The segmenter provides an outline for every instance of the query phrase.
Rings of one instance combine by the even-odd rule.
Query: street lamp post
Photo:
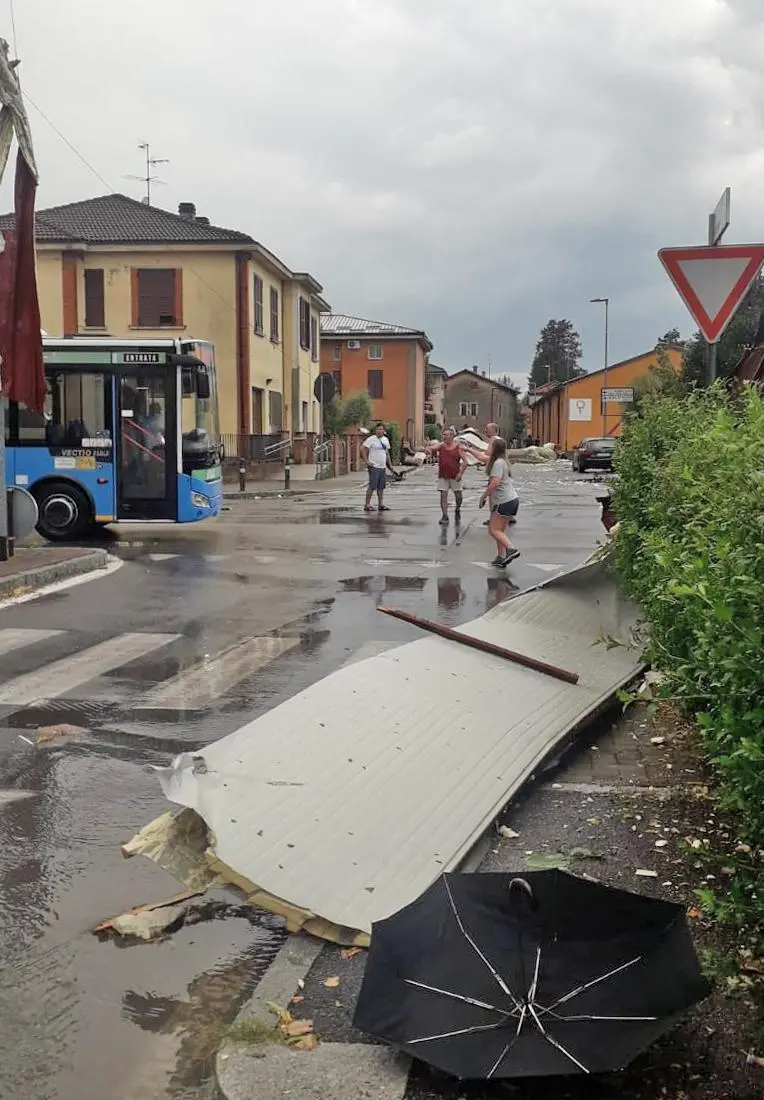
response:
[[[604,304],[604,361],[603,388],[606,391],[608,383],[608,343],[609,321],[609,297],[596,297],[589,300],[593,304]],[[601,397],[601,412],[603,420],[603,428],[604,434],[607,438],[607,401]]]

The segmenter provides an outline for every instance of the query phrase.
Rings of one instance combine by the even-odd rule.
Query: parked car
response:
[[[615,439],[608,437],[602,438],[586,438],[573,451],[572,462],[573,470],[582,473],[589,469],[603,469],[612,470],[615,446]]]

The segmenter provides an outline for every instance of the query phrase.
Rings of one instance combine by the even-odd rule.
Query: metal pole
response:
[[[7,561],[10,555],[7,505],[7,497],[5,473],[5,403],[4,399],[0,393],[0,561]]]
[[[707,363],[708,381],[709,385],[713,384],[716,378],[717,368],[717,343],[709,343],[707,346]]]
[[[707,356],[707,376],[708,384],[712,385],[716,379],[717,365],[717,347],[716,343],[710,343],[706,342]],[[715,219],[714,214],[709,215],[708,232],[708,242],[709,246],[713,246],[718,243],[715,233]]]
[[[604,302],[605,306],[604,352],[604,362],[603,387],[606,391],[608,384],[608,347],[609,325],[609,298],[605,298]],[[607,425],[607,403],[606,399],[603,403],[602,413],[603,417],[603,429],[604,435],[606,438],[608,434]]]

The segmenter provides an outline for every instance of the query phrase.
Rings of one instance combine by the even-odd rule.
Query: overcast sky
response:
[[[432,358],[450,370],[488,362],[525,380],[540,326],[550,317],[568,317],[581,332],[587,369],[602,365],[602,313],[589,299],[603,294],[611,297],[611,361],[641,353],[674,324],[689,335],[690,320],[655,257],[661,245],[705,243],[707,216],[725,186],[732,186],[732,225],[727,244],[764,238],[764,22],[760,0],[294,0],[277,4],[269,0],[131,0],[128,5],[86,0],[14,0],[22,82],[29,96],[104,179],[100,181],[33,108],[29,108],[41,173],[40,208],[117,190],[141,198],[143,185],[123,178],[142,169],[138,141],[149,140],[156,155],[170,159],[156,170],[167,185],[155,189],[154,202],[173,210],[186,199],[217,224],[249,232],[295,269],[312,271],[336,311],[425,328],[436,347]],[[5,180],[2,208],[11,206],[9,180]]]

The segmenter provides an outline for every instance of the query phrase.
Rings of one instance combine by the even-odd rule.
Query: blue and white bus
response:
[[[218,514],[222,505],[222,451],[218,417],[214,346],[206,341],[170,339],[137,341],[78,337],[59,339],[43,338],[47,395],[44,413],[32,413],[22,405],[10,401],[6,410],[6,478],[8,486],[24,487],[36,497],[39,510],[38,532],[51,541],[77,538],[89,527],[123,521],[195,522]]]

